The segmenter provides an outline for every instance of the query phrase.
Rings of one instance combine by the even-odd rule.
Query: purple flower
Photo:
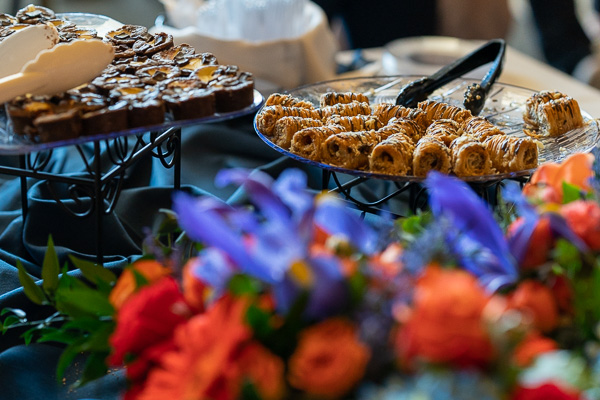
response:
[[[478,196],[463,182],[456,178],[444,175],[433,171],[428,176],[425,183],[430,195],[430,204],[433,215],[438,219],[446,218],[450,221],[452,229],[448,229],[446,233],[446,240],[458,256],[463,267],[479,278],[481,283],[489,290],[494,291],[505,285],[515,282],[517,278],[517,269],[502,231],[488,208]]]

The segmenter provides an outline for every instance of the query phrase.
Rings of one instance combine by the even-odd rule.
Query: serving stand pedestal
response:
[[[53,148],[43,149],[33,152],[25,149],[19,154],[14,154],[18,159],[18,167],[0,166],[0,174],[20,177],[20,193],[23,221],[27,217],[28,209],[27,195],[28,189],[27,178],[47,181],[49,190],[53,199],[69,215],[80,218],[95,218],[96,254],[97,262],[102,265],[104,255],[102,241],[104,216],[113,212],[121,192],[126,172],[128,168],[143,157],[150,155],[158,159],[164,168],[174,169],[173,190],[180,189],[181,166],[181,127],[171,127],[162,130],[136,134],[131,136],[122,136],[95,140],[88,142],[73,144],[84,166],[83,176],[72,176],[60,173],[45,172],[54,154]],[[78,206],[76,210],[67,205],[58,193],[55,184],[66,184],[69,198]],[[103,147],[108,157],[109,165],[103,165],[101,154]],[[84,146],[92,146],[91,154],[84,150]],[[87,210],[80,206],[86,203],[84,199],[89,199]],[[16,150],[11,149],[11,156]]]

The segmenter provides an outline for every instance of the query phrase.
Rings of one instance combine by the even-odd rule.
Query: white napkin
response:
[[[179,28],[158,24],[152,28],[151,32],[162,31],[173,35],[175,44],[187,43],[195,48],[197,52],[211,52],[216,56],[220,64],[229,64],[238,65],[241,70],[251,72],[257,79],[257,86],[260,91],[261,81],[271,92],[275,89],[290,89],[305,84],[331,79],[335,76],[336,65],[335,60],[335,54],[338,49],[338,43],[330,29],[326,16],[322,9],[312,2],[306,2],[304,13],[305,23],[305,31],[300,36],[293,38],[279,38],[271,40],[253,41],[242,39],[224,39],[202,34],[195,25],[183,26],[181,21],[171,23]],[[189,0],[172,0],[178,2]]]

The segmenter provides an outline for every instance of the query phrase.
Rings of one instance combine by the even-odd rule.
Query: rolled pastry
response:
[[[456,121],[462,123],[468,118],[472,116],[471,112],[468,110],[441,102],[430,100],[426,100],[418,103],[418,108],[426,112],[429,124],[435,120],[442,119],[451,119]]]
[[[349,169],[359,169],[367,167],[369,163],[369,156],[374,146],[384,139],[377,131],[372,131],[352,132],[344,132],[334,136],[329,137],[325,142],[324,157],[324,161],[329,164]]]
[[[321,118],[325,121],[330,117],[334,115],[346,116],[367,115],[371,115],[371,109],[368,103],[361,103],[355,101],[346,104],[340,103],[320,108]]]
[[[518,138],[513,136],[501,135],[496,135],[488,138],[484,144],[491,158],[493,167],[500,173],[519,171],[535,168],[538,166],[538,147],[535,141],[529,138]]]
[[[288,150],[291,145],[291,141],[294,134],[299,131],[306,128],[323,126],[323,123],[319,120],[310,118],[306,118],[291,116],[284,117],[276,121],[273,132],[272,141],[281,148]]]
[[[290,151],[302,157],[316,161],[322,161],[325,141],[330,136],[343,132],[343,128],[338,125],[328,125],[326,126],[306,128],[295,133],[291,142]]]
[[[443,142],[446,146],[450,146],[453,140],[461,136],[463,132],[461,127],[459,123],[453,120],[449,119],[440,119],[432,122],[427,129],[425,133],[426,136],[433,136],[437,138]]]
[[[314,105],[307,101],[301,100],[289,94],[273,93],[267,98],[265,102],[265,106],[280,105],[286,107],[297,107],[313,109]]]
[[[415,143],[423,136],[423,132],[417,123],[413,120],[409,118],[401,117],[393,117],[388,123],[388,124],[379,130],[380,132],[388,130],[394,133],[402,133],[408,136]]]
[[[423,177],[431,170],[436,170],[447,174],[451,172],[452,162],[451,154],[449,149],[443,142],[436,138],[431,136],[425,136],[420,139],[415,148],[413,155],[413,175]]]
[[[346,116],[334,115],[326,119],[326,124],[336,124],[342,126],[347,131],[356,131],[375,130],[380,129],[383,125],[378,118],[372,115],[366,115]]]
[[[526,111],[524,115],[524,132],[533,137],[554,137],[559,136],[569,131],[583,126],[584,122],[578,102],[573,98],[563,95],[560,98],[560,92],[550,92],[550,94],[545,93],[534,100],[526,102]]]
[[[550,91],[546,90],[535,93],[528,98],[525,103],[525,110],[523,116],[524,121],[525,125],[531,127],[531,129],[537,129],[538,121],[537,110],[538,106],[542,104],[547,103],[553,100],[557,100],[561,98],[566,97],[566,95],[558,91]]]
[[[413,154],[415,146],[411,138],[403,133],[396,133],[381,142],[374,147],[369,158],[369,170],[375,172],[396,175],[409,175],[412,169]]]
[[[300,107],[287,107],[278,105],[264,107],[258,114],[256,120],[258,130],[265,135],[270,136],[272,135],[276,121],[285,116],[295,116],[304,118],[321,119],[321,115],[319,111]]]
[[[452,163],[452,169],[455,174],[460,177],[488,175],[492,173],[492,162],[489,153],[483,144],[472,137],[466,136],[461,136],[451,143]]]
[[[490,137],[497,135],[504,135],[504,133],[495,125],[487,120],[486,118],[477,116],[473,116],[465,121],[463,127],[465,134],[469,135],[482,142],[486,140]]]
[[[320,98],[320,107],[324,107],[329,106],[340,103],[345,104],[350,103],[356,101],[369,104],[369,100],[367,96],[361,93],[347,92],[340,93],[336,92],[327,92],[322,94]]]

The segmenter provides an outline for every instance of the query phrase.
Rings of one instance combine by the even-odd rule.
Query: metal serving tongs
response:
[[[479,114],[483,108],[488,93],[493,84],[502,72],[503,62],[506,47],[504,39],[493,39],[465,56],[447,65],[428,77],[424,77],[411,82],[404,86],[400,91],[396,99],[396,104],[415,108],[419,102],[425,100],[433,91],[475,69],[485,64],[494,62],[480,83],[470,84],[465,93],[464,106],[475,115]]]

